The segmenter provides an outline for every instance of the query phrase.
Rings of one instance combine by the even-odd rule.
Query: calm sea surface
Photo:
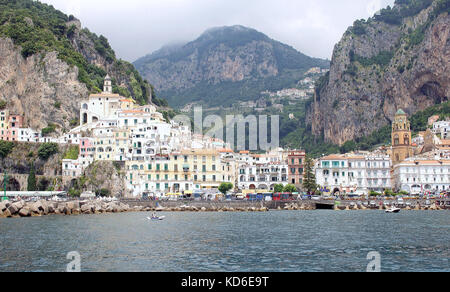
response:
[[[68,252],[77,251],[81,256],[81,271],[174,271],[178,272],[229,271],[239,272],[302,271],[365,271],[369,262],[366,258],[369,252],[374,251],[381,253],[381,271],[450,271],[450,211],[403,212],[399,214],[386,214],[382,211],[362,211],[348,212],[326,211],[286,211],[264,213],[167,213],[165,221],[151,222],[146,219],[148,213],[132,213],[84,216],[53,216],[23,219],[0,219],[0,271],[65,271],[69,261],[66,257]]]

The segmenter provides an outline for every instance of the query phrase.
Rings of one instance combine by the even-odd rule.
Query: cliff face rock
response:
[[[101,92],[104,77],[108,74],[113,78],[113,91],[127,97],[132,97],[142,105],[151,102],[151,85],[144,81],[132,64],[117,59],[106,38],[92,33],[86,28],[82,29],[80,21],[72,16],[68,16],[48,5],[30,0],[0,2],[0,101],[6,102],[6,107],[11,113],[25,115],[25,126],[39,130],[51,124],[56,125],[56,134],[60,134],[76,125],[76,120],[79,115],[79,101],[88,97],[90,93]]]
[[[4,38],[0,38],[0,99],[7,101],[7,107],[10,113],[19,114],[25,116],[25,124],[35,129],[41,129],[46,127],[49,123],[53,123],[69,129],[70,120],[77,118],[79,106],[77,101],[88,96],[89,92],[86,86],[78,81],[78,67],[71,67],[57,58],[57,52],[34,55],[25,59],[21,55],[20,50],[15,47],[11,39]]]
[[[397,110],[401,108],[409,114],[422,110],[434,104],[449,100],[450,92],[450,19],[448,12],[448,0],[438,0],[416,14],[401,18],[401,22],[393,24],[382,18],[388,13],[385,11],[366,22],[358,22],[346,32],[342,39],[335,47],[329,74],[317,85],[315,101],[309,113],[309,117],[314,135],[323,135],[326,141],[341,144],[349,140],[366,135],[391,122]],[[395,6],[389,13],[405,14],[408,4]]]
[[[300,53],[291,47],[278,42],[255,30],[241,26],[234,26],[210,29],[197,39],[185,45],[166,47],[152,54],[138,60],[134,63],[139,72],[151,83],[160,94],[168,98],[172,104],[181,105],[194,101],[205,101],[215,105],[219,105],[228,100],[241,100],[258,98],[260,92],[269,89],[292,85],[299,81],[303,73],[312,67],[328,68],[328,61],[308,57]]]
[[[94,192],[98,190],[105,189],[110,190],[112,196],[125,196],[124,189],[126,191],[125,180],[122,167],[112,162],[96,161],[87,168],[84,175],[87,179],[86,183],[82,186],[85,190]]]

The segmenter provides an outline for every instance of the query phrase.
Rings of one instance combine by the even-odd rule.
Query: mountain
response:
[[[399,107],[411,115],[433,105],[450,100],[450,18],[449,14],[450,0],[397,0],[394,7],[387,7],[368,20],[358,20],[346,32],[334,49],[330,72],[317,83],[314,103],[309,110],[308,121],[312,126],[312,131],[316,136],[321,137],[327,142],[341,145],[348,140],[366,136],[390,123]]]
[[[11,112],[25,116],[27,125],[38,130],[50,125],[60,132],[70,129],[77,123],[79,108],[79,101],[86,98],[91,93],[99,92],[102,87],[104,77],[108,73],[113,79],[113,91],[127,97],[132,97],[142,105],[152,101],[152,86],[140,76],[132,64],[118,59],[104,36],[97,36],[86,28],[82,29],[81,24],[75,17],[66,15],[51,6],[30,0],[0,0],[0,103],[2,108],[6,108]]]
[[[167,46],[158,51],[137,60],[134,64],[143,77],[154,85],[158,95],[166,97],[171,105],[179,106],[194,102],[200,102],[212,106],[222,105],[228,106],[237,101],[255,100],[259,97],[261,92],[267,90],[277,90],[288,87],[293,87],[301,78],[306,71],[312,67],[329,68],[329,61],[309,57],[297,51],[291,47],[271,39],[262,33],[250,28],[239,26],[220,27],[207,30],[198,39],[183,45]]]

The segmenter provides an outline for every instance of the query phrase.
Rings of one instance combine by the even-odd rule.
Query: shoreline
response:
[[[140,202],[138,201],[125,203],[120,201],[110,202],[105,202],[100,200],[92,201],[79,201],[57,202],[41,200],[36,202],[29,202],[21,201],[12,203],[8,201],[0,202],[0,218],[10,218],[37,217],[53,215],[83,215],[134,212],[258,212],[281,211],[309,211],[321,209],[317,207],[317,203],[312,201],[284,202],[156,202],[152,201],[148,202]],[[387,210],[386,206],[379,206],[371,208],[363,205],[351,205],[347,201],[345,204],[339,205],[328,204],[326,209],[340,211]],[[407,206],[400,209],[403,211],[438,211],[450,210],[444,206],[438,206],[435,201],[433,204],[424,206],[419,203],[412,207]]]

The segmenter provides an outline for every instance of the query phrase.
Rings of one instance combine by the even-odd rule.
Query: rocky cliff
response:
[[[313,133],[318,136],[323,135],[326,141],[341,144],[357,137],[365,136],[391,122],[396,111],[400,108],[411,114],[435,104],[448,100],[450,93],[450,31],[449,0],[398,0],[393,8],[389,7],[368,20],[360,20],[347,30],[342,39],[335,47],[329,73],[317,84],[315,100],[310,110],[309,117]]]
[[[59,133],[69,129],[74,126],[79,115],[79,100],[87,97],[91,92],[100,92],[104,76],[108,73],[113,79],[114,91],[128,97],[133,96],[139,103],[144,104],[151,101],[151,86],[143,80],[132,64],[116,59],[115,54],[105,37],[98,36],[86,29],[82,29],[80,22],[72,16],[68,16],[56,10],[52,6],[29,0],[18,0],[14,1],[0,1],[0,101],[6,102],[6,108],[12,113],[24,115],[27,126],[37,129],[45,128],[50,124],[55,124]]]
[[[187,44],[167,47],[140,59],[135,62],[136,68],[148,81],[154,85],[156,90],[174,105],[183,105],[190,102],[197,101],[205,102],[212,105],[220,105],[238,100],[249,100],[258,98],[261,91],[280,89],[286,86],[292,86],[299,81],[304,72],[312,67],[329,67],[328,61],[308,57],[289,46],[273,40],[256,30],[240,26],[214,28],[208,30],[197,39]]]

